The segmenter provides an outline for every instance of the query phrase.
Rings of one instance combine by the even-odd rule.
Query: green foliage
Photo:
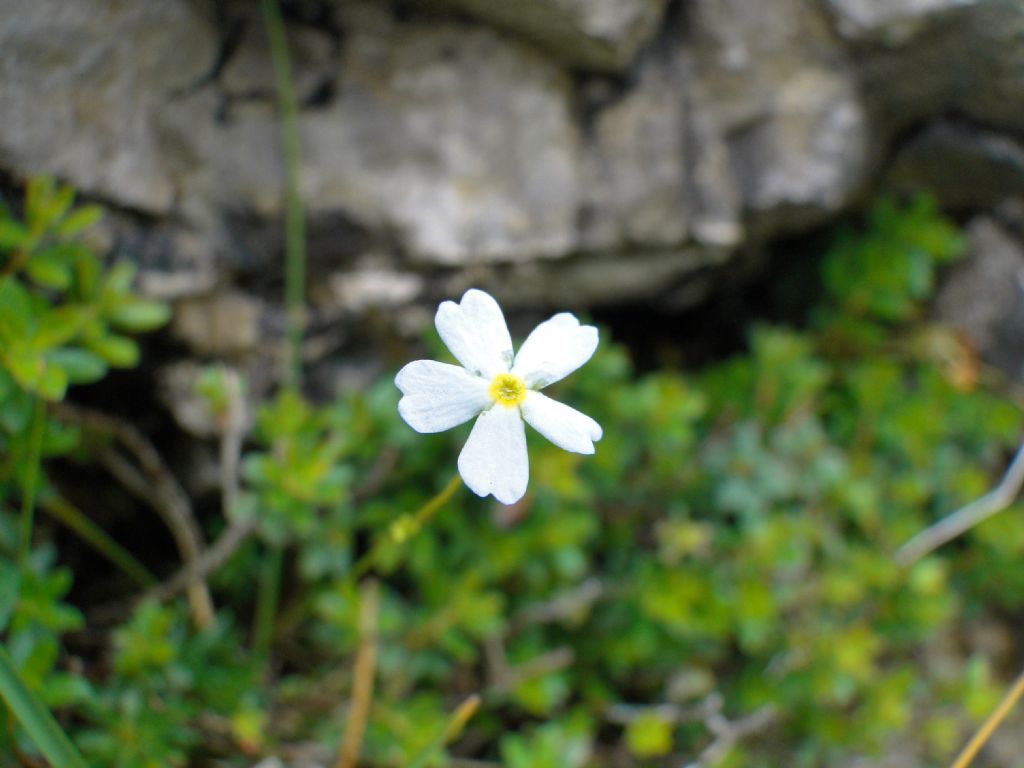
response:
[[[56,496],[45,473],[37,473],[39,459],[69,455],[79,444],[79,429],[47,414],[42,403],[63,400],[70,385],[97,382],[113,367],[135,366],[140,353],[135,342],[125,334],[154,329],[170,317],[167,306],[140,298],[131,289],[135,269],[126,263],[106,268],[98,255],[84,243],[83,234],[101,217],[101,209],[90,205],[74,207],[74,191],[45,177],[28,181],[20,218],[0,205],[0,629],[20,681],[45,705],[56,708],[85,707],[95,700],[95,689],[82,675],[70,673],[61,663],[63,634],[84,628],[81,612],[64,601],[73,581],[71,571],[57,565],[57,553],[50,542],[30,549],[33,499]],[[31,754],[36,748],[19,728],[0,730],[0,752]],[[22,507],[20,535],[17,519],[9,510]]]
[[[102,215],[96,206],[73,207],[73,192],[44,177],[31,180],[27,185],[23,223],[0,210],[0,251],[6,259],[0,272],[0,365],[22,390],[50,400],[62,400],[69,384],[91,383],[102,378],[109,367],[132,367],[138,362],[138,345],[122,333],[151,330],[167,322],[168,307],[133,296],[131,288],[135,268],[124,262],[105,272],[98,257],[78,237]]]
[[[390,378],[320,406],[287,389],[261,405],[244,457],[233,520],[254,519],[259,540],[243,547],[211,577],[219,612],[212,628],[192,629],[182,602],[143,605],[109,636],[109,653],[89,682],[50,700],[74,715],[80,744],[94,764],[134,768],[196,764],[248,765],[258,757],[311,741],[332,750],[342,738],[360,632],[357,563],[365,563],[381,582],[375,686],[363,750],[366,765],[448,765],[447,752],[499,762],[508,768],[549,768],[687,764],[714,738],[701,715],[716,700],[729,719],[771,710],[765,729],[727,752],[723,766],[840,766],[880,755],[895,738],[911,742],[926,760],[945,760],[963,733],[965,709],[975,718],[990,707],[999,688],[985,659],[942,656],[985,605],[1018,612],[1024,604],[1024,582],[1017,569],[1024,539],[1010,512],[994,518],[957,545],[901,571],[892,552],[930,521],[987,490],[1017,436],[1021,410],[1006,397],[975,388],[937,352],[953,341],[920,321],[936,270],[958,251],[959,235],[926,204],[881,204],[863,230],[843,233],[821,262],[826,296],[806,329],[762,325],[751,330],[749,350],[691,375],[665,370],[637,376],[623,349],[606,341],[588,366],[555,387],[554,396],[598,418],[606,433],[592,458],[566,453],[531,435],[531,486],[525,501],[508,509],[460,492],[421,528],[408,517],[446,485],[469,427],[438,435],[416,435],[396,418],[397,393]],[[32,557],[40,577],[12,605],[0,573],[0,616],[40,636],[35,682],[60,694],[60,636],[82,618],[63,603],[69,579],[45,546]],[[286,551],[285,587],[273,645],[279,676],[258,667],[243,628],[253,612],[253,588],[268,546]],[[225,420],[232,400],[222,374],[212,369],[199,382],[212,414]],[[457,703],[475,692],[484,703],[452,745],[440,747]],[[8,452],[30,417],[6,405],[0,412]],[[60,288],[20,280],[40,314]],[[15,399],[37,392],[11,373],[0,385]],[[95,351],[76,335],[61,345]],[[21,242],[9,225],[0,242]],[[10,473],[4,502],[17,496]]]
[[[95,764],[117,768],[168,768],[188,765],[190,750],[203,741],[203,721],[216,718],[231,723],[260,710],[252,705],[259,671],[239,651],[242,639],[225,621],[199,632],[189,632],[187,615],[178,608],[144,604],[135,613],[128,623],[113,633],[112,679],[90,700],[85,710],[94,724],[79,736],[81,745]],[[234,728],[228,733],[236,738],[240,747],[252,746],[239,738],[245,732]]]
[[[862,232],[847,230],[840,233],[824,264],[823,275],[826,288],[836,304],[835,310],[852,318],[865,319],[872,318],[887,322],[903,322],[915,316],[922,300],[930,296],[934,288],[936,268],[959,255],[964,243],[953,225],[936,214],[934,202],[922,196],[907,206],[900,206],[890,200],[880,201],[871,212],[867,230]]]
[[[319,525],[319,514],[325,507],[342,514],[347,512],[348,494],[354,472],[343,460],[353,449],[353,435],[345,429],[347,410],[343,405],[320,409],[313,408],[291,390],[283,390],[276,398],[262,407],[258,413],[255,438],[266,450],[252,451],[246,458],[242,473],[249,486],[241,504],[242,510],[256,515],[265,537],[276,544],[294,538],[312,542],[329,533]]]

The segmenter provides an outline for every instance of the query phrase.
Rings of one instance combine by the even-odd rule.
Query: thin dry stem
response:
[[[997,486],[985,495],[971,502],[919,533],[899,548],[896,554],[897,561],[902,565],[910,565],[949,541],[1009,506],[1017,496],[1024,482],[1024,444],[1022,442],[1004,476]]]
[[[952,764],[952,768],[967,768],[981,749],[988,741],[992,735],[1018,700],[1024,695],[1024,671],[1022,671],[1010,689],[993,712],[989,716],[978,731],[965,747]]]
[[[344,738],[334,768],[354,768],[360,753],[368,719],[369,710],[372,698],[377,656],[377,629],[379,602],[379,583],[374,579],[367,579],[360,591],[360,608],[358,628],[359,637],[356,654],[352,690]]]
[[[245,540],[256,531],[256,521],[251,518],[231,523],[209,548],[205,550],[202,556],[182,568],[169,579],[143,594],[139,601],[152,600],[166,600],[183,591],[191,588],[194,584],[203,582],[208,575],[215,571],[231,557]]]
[[[777,713],[773,705],[766,705],[736,720],[730,720],[722,713],[724,698],[720,692],[713,691],[697,704],[687,707],[671,703],[666,703],[653,706],[620,704],[612,705],[606,712],[607,721],[624,726],[643,715],[655,714],[665,722],[676,724],[702,722],[714,738],[700,754],[696,760],[686,764],[685,768],[710,768],[720,763],[740,740],[764,729],[776,719]]]
[[[181,557],[186,566],[194,563],[202,557],[205,547],[202,535],[194,516],[189,498],[150,441],[130,423],[109,415],[65,403],[54,405],[57,415],[91,430],[113,437],[130,452],[138,466],[129,461],[113,447],[100,451],[99,458],[118,481],[130,492],[157,512],[172,534]],[[207,585],[202,580],[191,582],[187,590],[194,622],[200,627],[206,627],[212,622],[214,614],[213,602]]]
[[[528,605],[511,617],[508,633],[513,634],[529,626],[561,622],[582,615],[605,594],[604,584],[597,577],[591,577],[571,589],[556,595],[547,601]]]

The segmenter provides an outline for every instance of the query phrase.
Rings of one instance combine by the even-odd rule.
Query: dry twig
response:
[[[600,579],[592,576],[570,590],[558,594],[547,601],[526,606],[511,618],[508,633],[513,634],[531,625],[554,623],[580,616],[605,594],[605,588]]]
[[[368,719],[376,668],[377,644],[377,628],[379,601],[379,583],[374,579],[367,579],[360,591],[360,608],[358,628],[359,638],[356,653],[352,690],[344,738],[335,764],[336,768],[354,768],[360,753]]]
[[[193,562],[187,564],[169,579],[143,595],[142,599],[165,600],[197,583],[203,582],[207,576],[226,562],[256,529],[255,519],[233,520],[233,514],[239,494],[239,467],[247,423],[245,400],[239,375],[233,370],[225,368],[223,372],[224,391],[226,396],[226,406],[219,424],[221,433],[219,454],[220,460],[221,510],[226,520],[231,521],[212,546]]]
[[[997,486],[988,493],[954,512],[916,535],[897,550],[895,559],[902,565],[910,565],[949,541],[1009,506],[1018,495],[1024,482],[1024,443],[1022,443],[1002,479]]]
[[[54,404],[54,411],[58,416],[83,427],[112,437],[132,454],[137,466],[112,447],[99,451],[99,458],[115,478],[130,492],[157,512],[171,533],[184,563],[188,566],[200,559],[205,548],[201,532],[195,519],[189,498],[152,443],[130,423],[109,415],[65,403]],[[188,588],[189,601],[195,623],[200,627],[208,626],[214,615],[213,603],[207,585],[201,581],[193,581]]]
[[[742,739],[767,727],[776,717],[776,709],[771,705],[766,705],[745,716],[735,720],[729,720],[722,712],[724,700],[720,692],[714,691],[697,704],[690,707],[669,703],[652,706],[617,704],[607,708],[606,717],[612,723],[626,725],[641,715],[654,714],[666,722],[674,724],[702,722],[712,735],[713,740],[700,754],[696,760],[686,764],[685,768],[711,768],[721,762],[732,748]]]
[[[688,764],[685,768],[708,768],[721,762],[736,743],[747,736],[763,729],[776,718],[774,706],[766,705],[745,716],[733,721],[728,720],[722,713],[722,696],[716,693],[708,697],[709,700],[714,699],[708,715],[703,721],[715,738],[701,753],[697,760]]]

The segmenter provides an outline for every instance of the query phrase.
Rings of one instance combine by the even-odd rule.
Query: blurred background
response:
[[[1022,509],[1007,510],[936,554],[898,563],[893,553],[914,534],[996,485],[1020,438],[1024,341],[1024,3],[1008,0],[280,0],[0,0],[0,310],[0,517],[8,596],[0,600],[4,640],[27,683],[45,699],[90,764],[117,766],[511,766],[919,766],[945,764],[1017,672],[1024,602]],[[602,351],[558,396],[601,421],[606,437],[588,461],[531,441],[531,493],[511,509],[460,492],[410,537],[394,527],[445,486],[466,433],[418,437],[397,418],[393,372],[412,358],[448,359],[431,326],[436,305],[481,287],[500,300],[517,341],[550,313],[570,310],[601,327]],[[288,351],[288,183],[301,201],[306,261],[302,345]],[[37,744],[9,720],[0,765],[41,765]],[[1024,745],[1008,725],[977,764],[1018,765]],[[289,60],[283,98],[271,40],[277,29]],[[18,531],[38,495],[31,558]],[[215,552],[188,591],[178,569]],[[302,386],[285,374],[289,353],[302,359]]]

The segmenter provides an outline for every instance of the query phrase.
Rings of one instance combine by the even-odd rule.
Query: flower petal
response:
[[[432,433],[446,430],[465,422],[490,405],[491,401],[486,380],[473,376],[461,367],[434,361],[421,360],[409,363],[398,372],[395,382],[404,395],[398,405],[399,414],[415,430],[422,433]]]
[[[449,301],[442,302],[436,314],[435,322],[438,332],[450,351],[468,371],[489,379],[502,372],[508,372],[513,356],[511,339],[500,307],[490,295],[477,289],[471,289],[464,294],[459,304]]]
[[[512,373],[520,377],[531,388],[541,388],[563,378],[581,366],[593,355],[598,343],[598,330],[592,326],[581,326],[577,318],[570,313],[560,313],[537,326],[522,345],[515,359]]]
[[[468,488],[481,497],[492,493],[499,502],[507,505],[518,501],[525,494],[529,477],[529,468],[524,426],[518,408],[496,405],[480,415],[458,459],[458,469]]]
[[[521,406],[522,415],[526,422],[554,444],[568,451],[584,454],[593,454],[595,451],[593,443],[601,439],[603,432],[599,424],[590,417],[539,392],[530,391]]]

